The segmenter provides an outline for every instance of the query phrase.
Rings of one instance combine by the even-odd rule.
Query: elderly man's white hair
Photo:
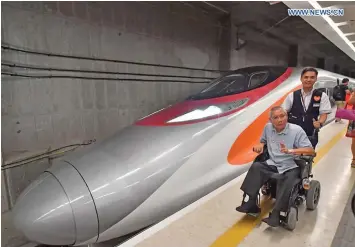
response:
[[[270,119],[272,117],[273,113],[274,112],[278,110],[282,110],[285,114],[287,114],[286,110],[281,106],[275,106],[271,108],[269,115]]]

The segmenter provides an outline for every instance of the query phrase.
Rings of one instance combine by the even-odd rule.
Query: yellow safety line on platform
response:
[[[251,232],[256,225],[260,224],[261,220],[272,210],[273,202],[267,198],[261,201],[261,213],[258,218],[246,215],[216,240],[210,247],[235,247],[242,242],[245,237]],[[345,128],[335,136],[326,144],[317,151],[317,155],[314,160],[313,166],[315,166],[329,151],[345,134],[347,128]]]

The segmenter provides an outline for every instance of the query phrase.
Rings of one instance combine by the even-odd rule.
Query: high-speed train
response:
[[[141,119],[108,139],[89,148],[71,154],[58,160],[24,191],[18,199],[13,210],[15,227],[31,241],[49,245],[81,245],[105,241],[123,236],[156,223],[169,216],[246,172],[256,155],[252,150],[252,146],[258,142],[268,118],[269,111],[272,106],[280,105],[289,93],[301,87],[300,77],[302,68],[267,66],[257,66],[244,68],[229,72],[211,82],[205,89],[181,102],[163,109]],[[342,80],[344,76],[319,69],[317,88],[324,88],[330,96],[337,79]],[[353,84],[354,79],[349,78]]]

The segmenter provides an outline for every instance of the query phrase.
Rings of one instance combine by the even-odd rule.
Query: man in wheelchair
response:
[[[288,206],[290,195],[292,190],[295,185],[295,181],[299,181],[300,173],[300,167],[296,164],[295,155],[314,155],[315,153],[311,143],[305,132],[300,126],[293,124],[287,122],[287,113],[281,106],[276,106],[271,109],[270,114],[270,122],[264,128],[262,136],[259,144],[253,147],[253,151],[260,154],[267,151],[269,157],[264,161],[254,161],[249,170],[241,187],[241,189],[244,193],[242,204],[235,209],[239,212],[250,214],[258,214],[261,212],[258,198],[260,188],[268,181],[279,174],[282,176],[281,186],[278,186],[275,205],[270,217],[263,219],[264,222],[273,227],[279,226],[280,222],[280,212],[285,210]],[[245,201],[247,195],[249,200]]]

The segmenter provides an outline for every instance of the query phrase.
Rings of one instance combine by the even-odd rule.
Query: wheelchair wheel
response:
[[[313,180],[312,180],[310,184],[310,188],[307,192],[306,197],[306,205],[307,209],[312,210],[316,209],[317,206],[320,198],[321,186],[319,181]]]
[[[286,219],[285,224],[285,228],[288,230],[292,231],[296,228],[297,218],[297,209],[295,207],[291,207]]]

